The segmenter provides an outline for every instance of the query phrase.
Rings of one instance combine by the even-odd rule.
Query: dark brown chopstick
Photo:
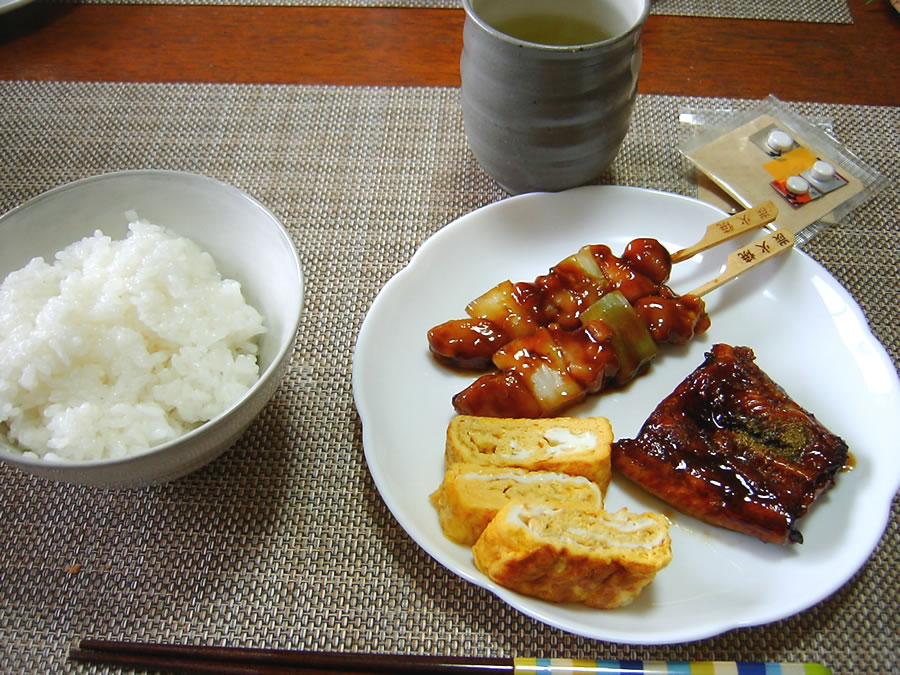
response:
[[[513,659],[440,656],[372,654],[304,651],[236,647],[174,645],[95,639],[87,638],[80,641],[79,648],[70,651],[69,658],[74,661],[186,673],[219,673],[226,675],[289,673],[333,675],[337,672],[351,674],[395,673],[404,675],[422,673],[484,675],[509,675],[514,672]]]

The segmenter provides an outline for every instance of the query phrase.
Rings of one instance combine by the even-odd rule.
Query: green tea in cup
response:
[[[596,20],[584,17],[574,17],[569,15],[552,13],[527,13],[519,15],[513,15],[494,21],[492,24],[495,29],[511,37],[528,42],[550,45],[579,45],[605,41],[617,33]]]

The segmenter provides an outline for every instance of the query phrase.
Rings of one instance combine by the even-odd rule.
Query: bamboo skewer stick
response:
[[[689,295],[700,297],[745,273],[749,270],[793,248],[794,242],[794,235],[788,231],[776,231],[734,251],[728,256],[725,269],[717,276],[689,293]]]
[[[778,210],[774,203],[770,200],[761,204],[745,210],[709,225],[704,235],[696,244],[673,253],[671,259],[673,265],[746,232],[757,229],[774,221],[778,214]]]

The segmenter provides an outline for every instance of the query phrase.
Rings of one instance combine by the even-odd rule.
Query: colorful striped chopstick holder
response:
[[[686,662],[672,661],[606,660],[566,659],[556,658],[514,658],[514,675],[716,675],[831,675],[831,670],[822,665],[814,663],[736,662],[730,661]]]

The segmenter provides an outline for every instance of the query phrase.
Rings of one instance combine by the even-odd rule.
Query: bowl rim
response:
[[[278,228],[278,233],[291,255],[299,289],[299,300],[296,311],[288,323],[291,327],[290,338],[284,340],[268,365],[249,389],[238,399],[217,415],[184,434],[166,442],[120,457],[83,460],[35,457],[8,450],[5,446],[0,445],[0,460],[20,467],[29,467],[57,470],[116,466],[158,454],[204,434],[212,427],[226,418],[247,401],[253,398],[294,349],[305,306],[305,274],[297,249],[290,235],[282,222],[271,210],[250,194],[232,184],[201,174],[177,170],[157,169],[129,169],[102,173],[84,177],[52,187],[26,200],[0,215],[0,236],[5,222],[15,215],[39,203],[63,193],[92,183],[124,178],[147,176],[162,176],[173,179],[207,183],[219,189],[223,189],[248,202]]]

